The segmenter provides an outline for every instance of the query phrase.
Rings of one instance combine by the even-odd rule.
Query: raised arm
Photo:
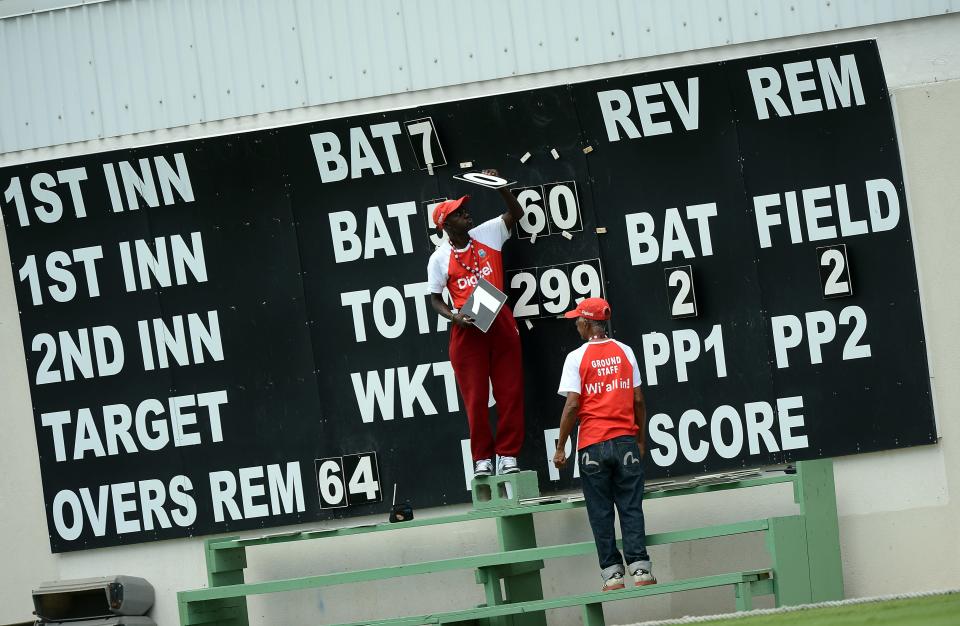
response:
[[[512,193],[505,186],[497,190],[500,194],[507,208],[507,212],[503,213],[502,218],[506,226],[507,230],[512,230],[516,223],[523,217],[524,213],[523,208]],[[484,174],[495,176],[499,176],[497,170],[493,169],[488,169],[483,171]]]
[[[499,192],[506,205],[508,210],[501,216],[508,230],[512,230],[515,224],[523,217],[524,213],[523,209],[514,195],[507,188],[499,188]]]

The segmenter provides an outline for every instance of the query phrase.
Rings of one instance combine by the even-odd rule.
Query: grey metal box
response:
[[[121,616],[142,616],[152,607],[154,600],[154,588],[144,578],[119,575],[106,577],[45,582],[32,592],[35,611],[40,623],[51,623],[70,622],[76,624],[78,620],[106,619]],[[154,624],[150,621],[90,622],[100,624]]]

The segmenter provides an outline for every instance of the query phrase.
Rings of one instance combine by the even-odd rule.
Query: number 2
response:
[[[695,292],[692,280],[692,267],[688,265],[665,269],[668,297],[673,299],[670,305],[671,318],[695,317],[697,313]]]
[[[829,267],[832,263],[832,269],[824,285],[824,296],[846,294],[850,292],[849,282],[845,280],[840,280],[844,272],[846,265],[845,258],[841,251],[837,249],[828,249],[823,254],[820,261],[821,265]]]
[[[523,291],[517,299],[514,309],[514,317],[527,317],[540,315],[539,305],[535,303],[531,304],[532,299],[535,294],[537,284],[536,277],[531,272],[519,272],[512,277],[510,284],[511,289],[517,289],[523,287]]]

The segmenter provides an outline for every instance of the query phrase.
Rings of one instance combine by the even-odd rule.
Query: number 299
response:
[[[587,297],[603,297],[603,281],[599,259],[592,259],[553,266],[528,268],[507,272],[507,285],[515,318],[555,317],[565,312]]]

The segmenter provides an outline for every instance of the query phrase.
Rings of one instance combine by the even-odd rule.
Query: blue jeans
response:
[[[636,438],[632,436],[622,436],[588,446],[578,451],[581,480],[589,519],[596,545],[601,569],[605,571],[615,566],[623,567],[622,556],[616,545],[614,505],[619,513],[624,551],[627,565],[638,561],[649,561],[645,543],[645,529],[642,502],[644,487],[643,465]]]

